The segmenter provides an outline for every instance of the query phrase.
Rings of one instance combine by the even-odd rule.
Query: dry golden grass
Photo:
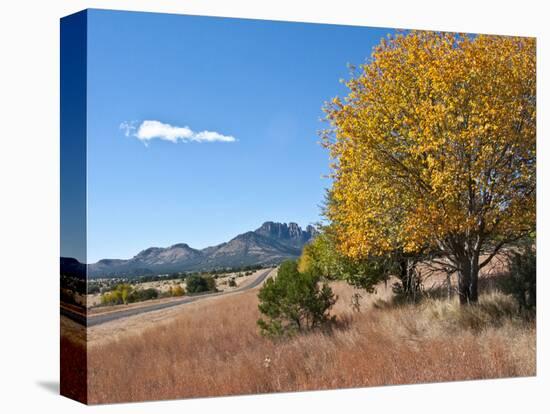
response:
[[[366,307],[365,302],[373,303],[372,298],[363,298],[362,313],[353,312],[349,305],[353,290],[338,282],[334,287],[340,298],[334,310],[340,323],[330,332],[316,332],[279,342],[273,342],[259,335],[256,323],[258,316],[256,291],[250,291],[208,302],[181,307],[181,312],[170,322],[132,334],[121,336],[110,342],[90,342],[88,348],[88,402],[93,403],[114,402],[322,389],[535,375],[536,363],[535,325],[513,317],[506,307],[515,306],[506,297],[496,294],[482,296],[480,307],[467,316],[458,311],[458,304],[431,299],[420,305]]]
[[[87,403],[87,372],[86,347],[84,343],[76,338],[62,335],[60,343],[60,350],[62,357],[60,367],[60,394],[81,402]]]

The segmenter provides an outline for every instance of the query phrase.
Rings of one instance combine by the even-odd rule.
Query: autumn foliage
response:
[[[331,126],[325,133],[322,140],[332,156],[333,186],[330,192],[327,214],[337,229],[339,249],[346,255],[355,259],[387,254],[393,251],[415,252],[436,251],[449,267],[458,272],[461,303],[476,302],[478,273],[502,247],[534,231],[535,223],[536,151],[536,40],[528,38],[481,35],[477,36],[427,32],[412,32],[391,37],[376,47],[370,60],[359,68],[347,85],[349,93],[344,99],[336,98],[324,108]]]

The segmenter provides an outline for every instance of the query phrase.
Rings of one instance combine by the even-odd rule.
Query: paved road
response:
[[[61,306],[61,314],[82,325],[89,327],[119,319],[144,313],[168,308],[194,302],[202,299],[251,289],[261,284],[273,269],[267,269],[261,273],[252,283],[228,292],[220,292],[191,296],[185,296],[180,299],[162,303],[152,304],[147,306],[95,315],[86,317],[85,315]]]

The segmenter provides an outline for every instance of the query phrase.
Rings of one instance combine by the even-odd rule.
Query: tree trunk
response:
[[[417,276],[415,268],[416,264],[412,259],[401,259],[400,262],[400,270],[399,277],[401,281],[401,285],[403,293],[408,300],[415,302],[417,298],[417,294],[420,293],[420,278]]]
[[[470,256],[466,256],[460,259],[458,269],[458,289],[460,304],[465,305],[477,303],[478,299],[478,287],[479,265],[479,253],[475,253]]]
[[[403,292],[408,296],[411,287],[410,280],[408,272],[407,260],[403,259],[402,259],[399,264],[400,264],[400,274],[399,276],[402,284]]]

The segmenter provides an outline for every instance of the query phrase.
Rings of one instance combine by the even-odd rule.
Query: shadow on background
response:
[[[39,386],[45,390],[49,392],[54,394],[59,395],[60,391],[59,381],[38,381],[37,384]]]

